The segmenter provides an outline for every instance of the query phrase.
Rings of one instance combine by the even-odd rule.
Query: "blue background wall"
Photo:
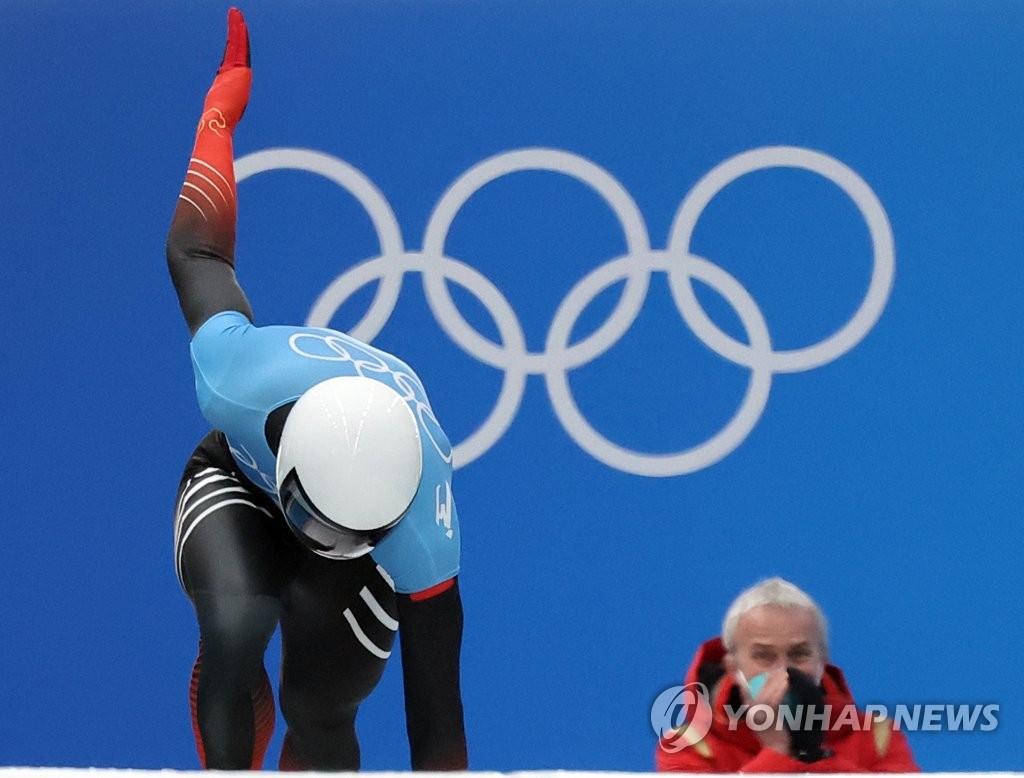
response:
[[[999,702],[1001,726],[993,733],[916,733],[910,740],[926,770],[1021,769],[1020,505],[1022,493],[1022,167],[1024,5],[1010,1],[630,2],[251,2],[245,3],[254,49],[254,95],[235,141],[238,156],[284,146],[331,154],[370,180],[393,211],[409,261],[419,257],[433,210],[458,178],[489,157],[524,148],[556,149],[605,170],[634,202],[658,267],[686,268],[685,252],[665,252],[679,206],[707,172],[747,150],[782,145],[818,151],[860,177],[880,203],[895,241],[895,280],[877,321],[853,347],[813,370],[772,373],[762,352],[757,375],[772,379],[764,410],[745,438],[713,464],[674,476],[641,476],[597,459],[555,415],[542,370],[568,362],[546,343],[560,306],[584,277],[632,249],[608,202],[574,176],[547,171],[509,173],[480,188],[455,214],[443,248],[471,280],[449,287],[466,323],[499,344],[514,312],[532,358],[501,352],[526,383],[506,428],[455,475],[464,536],[465,700],[474,769],[651,769],[650,702],[680,680],[697,643],[716,633],[730,599],[761,576],[783,574],[815,594],[831,618],[833,651],[861,703]],[[163,245],[204,94],[222,51],[226,2],[6,0],[0,7],[0,205],[5,506],[0,541],[0,764],[195,768],[186,693],[197,634],[173,575],[170,512],[180,467],[205,428],[193,398],[186,334],[164,266]],[[690,249],[743,284],[777,351],[811,346],[841,329],[863,303],[874,263],[866,219],[832,181],[804,169],[774,168],[742,176],[710,201],[697,220]],[[752,372],[706,347],[676,309],[666,274],[656,269],[633,323],[567,372],[581,414],[607,440],[645,455],[690,450],[719,433],[740,408]],[[359,199],[320,174],[276,169],[240,183],[239,273],[262,322],[300,322],[334,278],[382,253],[381,241]],[[454,442],[466,441],[494,409],[506,373],[460,346],[437,322],[416,272],[406,274],[396,307],[373,341],[416,365]],[[360,715],[366,769],[406,767],[398,662]],[[719,276],[694,288],[716,326],[746,343],[735,300]],[[621,277],[567,323],[574,343],[601,329],[624,291]],[[337,327],[357,326],[373,300],[372,283],[355,293],[330,320]],[[485,286],[508,304],[478,299]]]

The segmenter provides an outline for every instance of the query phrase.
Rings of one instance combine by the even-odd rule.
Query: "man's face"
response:
[[[732,673],[740,670],[749,679],[763,673],[789,666],[802,671],[817,681],[821,679],[826,659],[822,650],[822,637],[812,609],[799,607],[792,608],[764,605],[748,610],[738,620],[734,641],[734,650],[726,657],[727,669]]]

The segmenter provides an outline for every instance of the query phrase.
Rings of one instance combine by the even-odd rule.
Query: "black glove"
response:
[[[803,762],[810,763],[825,758],[832,754],[822,748],[828,724],[828,718],[824,693],[821,687],[808,675],[794,668],[788,667],[789,691],[782,707],[787,705],[792,706],[791,715],[786,718],[786,725],[790,735],[790,746],[791,756]],[[790,722],[796,722],[800,725],[795,730],[790,726]],[[798,719],[796,714],[803,713]]]

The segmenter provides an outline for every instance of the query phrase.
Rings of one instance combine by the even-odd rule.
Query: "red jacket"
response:
[[[787,773],[796,772],[846,773],[851,772],[919,772],[920,768],[915,763],[904,733],[894,729],[888,719],[875,719],[866,724],[863,713],[853,719],[854,702],[839,668],[827,664],[822,680],[827,705],[831,705],[833,721],[839,721],[839,711],[850,705],[850,713],[841,724],[829,726],[823,746],[834,754],[813,763],[806,763],[770,749],[762,749],[756,734],[742,722],[731,723],[725,708],[734,689],[734,681],[720,670],[726,651],[717,637],[705,643],[699,650],[687,674],[686,683],[702,682],[710,687],[712,715],[710,730],[702,739],[685,725],[659,741],[655,756],[657,771]],[[716,672],[722,676],[711,686],[708,682]]]

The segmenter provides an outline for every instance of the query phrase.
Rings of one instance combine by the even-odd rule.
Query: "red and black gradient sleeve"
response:
[[[248,35],[244,17],[238,9],[232,7],[228,14],[227,42],[221,64],[205,99],[192,154],[167,239],[168,265],[184,316],[192,334],[211,316],[225,310],[238,310],[252,320],[251,308],[235,277],[234,260],[237,208],[232,135],[248,104],[252,76]]]
[[[398,605],[407,727],[413,771],[464,771],[468,769],[468,762],[460,684],[460,659],[463,623],[463,612],[457,577],[426,591],[410,595],[398,594]]]

